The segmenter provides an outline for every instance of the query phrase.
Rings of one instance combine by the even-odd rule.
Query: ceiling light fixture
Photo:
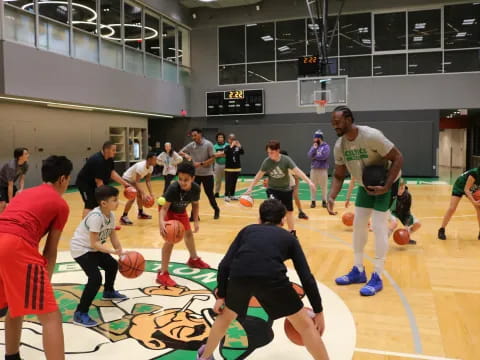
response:
[[[73,2],[72,3],[72,8],[78,7],[83,9],[91,13],[92,17],[84,21],[88,22],[92,22],[96,20],[97,18],[97,13],[91,8],[85,5]],[[39,1],[37,6],[44,5],[52,5],[50,4],[59,5],[67,5],[68,7],[68,1]],[[28,11],[33,10],[33,8],[34,3],[32,2],[33,3],[28,3],[20,7],[24,10]],[[28,9],[31,7],[32,9]]]
[[[267,36],[263,36],[260,38],[266,42],[271,41],[273,41],[274,40],[272,36],[270,35],[265,35]]]
[[[464,19],[462,25],[472,25],[474,24],[476,19],[474,18],[472,19]]]
[[[415,25],[415,29],[419,30],[421,29],[425,29],[426,25],[426,23],[416,23]]]
[[[278,49],[280,52],[284,52],[291,49],[290,48],[289,46],[281,46],[283,47],[279,47]]]
[[[422,42],[423,40],[423,36],[415,36],[413,39],[414,42]]]
[[[456,35],[457,38],[465,37],[467,33],[465,32],[458,32]]]

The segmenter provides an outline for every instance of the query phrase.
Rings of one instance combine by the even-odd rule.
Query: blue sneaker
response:
[[[383,289],[383,283],[381,279],[377,273],[373,271],[371,279],[369,280],[367,284],[360,289],[360,294],[364,296],[372,296],[374,295]]]
[[[128,297],[114,290],[115,291],[105,291],[104,290],[102,299],[105,300],[123,300],[128,299]]]
[[[361,272],[359,270],[356,266],[353,266],[352,270],[346,275],[336,278],[335,281],[337,285],[346,285],[358,283],[365,283],[367,280],[366,276],[365,269]]]
[[[74,324],[86,327],[93,327],[98,325],[98,324],[95,320],[91,319],[88,313],[83,313],[79,311],[75,311],[73,319]]]
[[[208,358],[206,358],[202,357],[203,353],[205,349],[206,345],[202,345],[199,349],[197,353],[197,355],[196,359],[199,360],[215,360],[213,356],[213,355]]]

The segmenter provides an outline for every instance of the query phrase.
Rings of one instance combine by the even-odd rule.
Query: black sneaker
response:
[[[316,201],[312,201],[310,207],[311,208],[315,208],[316,206]]]
[[[215,193],[214,196],[215,198],[219,198],[219,196],[220,198],[219,193]]]
[[[417,243],[415,240],[411,239],[410,239],[408,244],[411,245],[416,245]]]
[[[300,211],[298,217],[299,219],[303,219],[308,220],[309,218],[307,214],[302,211]]]
[[[327,202],[326,201],[322,201],[322,206],[323,208],[327,208]]]
[[[440,228],[438,231],[438,239],[441,240],[446,240],[445,228]]]
[[[220,218],[220,209],[216,209],[214,213],[214,219],[216,220]]]

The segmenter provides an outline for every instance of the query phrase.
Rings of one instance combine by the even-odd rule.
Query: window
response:
[[[148,28],[157,30],[156,36],[145,36],[145,51],[150,54],[158,56],[161,56],[160,48],[160,36],[158,32],[160,28],[160,20],[156,17],[147,13],[145,15],[145,27]]]
[[[371,76],[372,68],[372,58],[369,54],[369,56],[342,57],[340,59],[340,75],[346,75],[350,77],[367,77]]]
[[[300,19],[298,20],[280,21],[276,23],[276,42],[277,60],[296,59],[306,54],[305,33],[305,19]]]
[[[406,54],[397,54],[393,55],[378,55],[374,56],[373,65],[373,76],[399,75],[404,75],[406,72]]]
[[[176,49],[175,38],[176,30],[175,25],[165,20],[163,22],[163,29],[162,33],[163,41],[163,58],[169,61],[176,63]]]
[[[178,36],[178,44],[177,55],[179,63],[185,66],[190,66],[190,40],[189,33],[186,29],[180,28],[179,27]]]
[[[219,64],[228,64],[245,63],[245,25],[240,26],[222,27],[218,29],[219,45]]]
[[[316,33],[318,37],[321,44],[322,41],[320,26],[322,26],[318,23],[312,23],[309,18],[307,21],[307,55],[318,55],[318,46]],[[334,35],[334,30],[336,19],[337,18],[332,16],[327,19],[328,32],[326,41],[327,43],[327,52],[329,57],[338,56],[338,29]]]
[[[242,84],[246,82],[245,75],[245,65],[232,65],[228,66],[224,65],[219,66],[219,85],[228,84]]]
[[[120,0],[98,0],[101,1],[100,12],[100,23],[103,25],[101,30],[102,38],[119,42],[121,41],[120,16],[121,11],[120,4]]]
[[[408,56],[408,74],[415,74],[438,73],[442,73],[442,52],[429,52],[427,53],[410,53]]]
[[[277,75],[276,80],[279,81],[286,81],[297,80],[298,76],[298,60],[294,60],[296,61],[287,61],[277,62]]]
[[[5,26],[5,37],[10,40],[30,45],[35,45],[35,16],[29,12],[33,12],[33,6],[24,11],[18,8],[11,6],[7,3],[6,3],[4,16]],[[20,8],[20,4],[16,4]]]
[[[275,45],[274,36],[274,23],[261,23],[257,24],[246,24],[247,38],[247,62],[273,61],[275,58],[274,43]]]
[[[124,37],[125,45],[134,49],[141,50],[143,41],[142,32],[142,8],[125,2],[124,5]],[[155,29],[145,28],[145,38],[158,35],[158,31]]]
[[[38,1],[38,7],[39,15],[48,18],[55,20],[62,23],[67,24],[68,22],[68,1],[59,1],[54,2],[42,1]],[[72,3],[72,8],[75,7]]]
[[[275,62],[268,62],[270,63],[265,63],[247,64],[247,83],[271,82],[275,82]]]
[[[375,32],[375,51],[381,51],[402,50],[406,49],[406,12],[397,12],[395,13],[375,14],[374,20]]]
[[[408,48],[412,49],[441,48],[441,13],[439,8],[435,10],[418,11],[408,12]]]
[[[480,47],[480,2],[475,2],[470,4],[452,5],[444,7],[444,45],[445,49]]]
[[[352,55],[371,54],[372,45],[371,18],[371,13],[360,13],[362,14],[343,15],[340,19],[340,55]]]
[[[4,1],[4,4],[8,6],[11,6],[16,7],[29,12],[33,13],[35,12],[33,0],[19,0],[15,1]]]
[[[444,68],[445,72],[459,72],[480,71],[480,49],[473,50],[451,51],[445,51]]]
[[[96,9],[97,5],[96,0],[75,0],[72,4],[72,25],[76,28],[84,31],[89,33],[93,35],[97,35],[97,25],[98,17]]]

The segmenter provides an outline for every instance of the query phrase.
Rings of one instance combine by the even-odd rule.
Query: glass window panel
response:
[[[401,50],[406,49],[406,12],[397,12],[395,13],[375,14],[374,20],[375,22],[375,51],[380,51]]]
[[[434,10],[408,12],[408,24],[409,49],[416,49],[439,48],[441,47],[441,13],[439,8]]]
[[[444,68],[445,72],[461,72],[480,71],[480,49],[474,49],[476,50],[452,51],[445,51],[445,57]]]
[[[297,80],[298,76],[298,60],[294,61],[277,62],[277,81],[282,81]]]
[[[444,7],[444,46],[446,49],[480,47],[480,2],[475,2],[470,4],[450,5]]]
[[[373,63],[373,76],[399,75],[404,75],[406,72],[406,54],[397,54],[393,55],[378,55],[374,56]]]
[[[273,23],[246,24],[247,34],[247,62],[273,61],[275,57],[274,40],[274,24]]]
[[[125,70],[136,74],[142,75],[143,73],[143,54],[141,51],[128,48],[125,48]]]
[[[145,59],[145,75],[149,77],[161,79],[162,75],[161,68],[162,64],[160,58],[150,55],[147,52]]]
[[[218,28],[219,46],[219,64],[226,64],[245,63],[245,25],[240,26],[222,27]]]
[[[190,87],[191,85],[191,72],[190,68],[182,66],[179,68],[180,74],[179,72],[180,80],[180,84],[185,85],[183,86]]]
[[[342,15],[340,19],[340,55],[352,55],[371,54],[372,48],[371,13],[362,13],[360,14]]]
[[[17,7],[29,12],[34,13],[34,7],[33,0],[18,0],[14,1],[6,1],[2,2],[7,6],[5,6],[6,8],[10,6]]]
[[[145,43],[145,50],[146,52],[157,56],[161,56],[161,47],[160,40],[161,38],[158,32],[160,27],[160,20],[156,17],[147,13],[145,15],[145,28],[156,29],[157,33],[155,37],[153,32],[149,37],[146,30]]]
[[[177,83],[177,65],[174,63],[168,61],[164,61],[163,66],[164,73],[163,76],[164,80],[165,80]]]
[[[228,84],[242,84],[246,82],[245,75],[245,65],[233,65],[227,66],[222,64],[219,68],[219,85]]]
[[[121,4],[120,0],[98,0],[101,1],[100,6],[101,10],[100,19],[100,23],[102,24],[101,33],[103,38],[111,40],[121,42],[121,24],[120,17],[121,11],[120,4]]]
[[[75,30],[73,32],[73,56],[80,59],[92,62],[98,63],[98,37],[94,35],[85,33],[81,31]]]
[[[30,45],[35,45],[35,19],[34,15],[14,8],[9,6],[5,6],[5,12],[4,16],[5,24],[5,37],[8,39]]]
[[[70,35],[69,27],[60,24],[49,20],[48,19],[40,18],[39,25],[39,39],[38,46],[46,50],[59,53],[65,55],[69,55],[69,33]]]
[[[68,22],[68,1],[59,1],[52,2],[46,1],[38,1],[38,7],[39,15],[61,22],[67,24]]]
[[[72,3],[72,25],[76,28],[78,28],[95,35],[97,34],[97,26],[98,16],[96,8],[97,5],[96,0],[74,0]]]
[[[169,61],[176,63],[176,58],[175,37],[176,29],[174,25],[164,20],[163,23],[162,38],[163,36],[163,58]]]
[[[142,8],[125,2],[124,5],[124,27],[125,45],[132,48],[140,50],[142,49],[142,40],[143,42],[142,33]],[[151,29],[145,28],[145,37],[149,37],[151,36],[158,35],[158,31],[155,29]]]
[[[369,56],[343,57],[340,58],[340,75],[346,75],[350,77],[367,77],[371,76],[372,62],[372,58],[369,54]]]
[[[185,66],[190,66],[190,34],[188,30],[181,28],[179,28],[178,35],[178,52],[177,56],[178,56],[179,63]]]
[[[300,20],[278,21],[276,23],[276,42],[277,60],[290,59],[297,59],[302,56],[306,55],[305,32],[305,19],[298,19]]]
[[[103,65],[109,66],[113,68],[122,69],[123,67],[122,63],[123,49],[122,45],[116,42],[109,41],[104,39],[101,43],[101,56],[100,63]]]
[[[317,32],[320,42],[322,38],[321,35],[320,27],[319,23],[312,23],[311,19],[307,19],[307,55],[314,55],[318,56],[318,46],[315,34]],[[329,57],[338,56],[338,29],[333,37],[333,33],[335,25],[336,17],[330,16],[327,21],[328,21],[328,26],[327,45],[328,49],[327,51]]]
[[[409,53],[408,58],[408,74],[415,74],[438,73],[442,73],[442,52],[429,52],[427,53]]]
[[[271,82],[275,82],[275,63],[269,63],[247,64],[247,83]]]

